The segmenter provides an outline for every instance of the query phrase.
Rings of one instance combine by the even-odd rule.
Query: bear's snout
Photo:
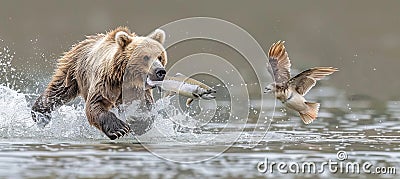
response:
[[[161,81],[164,80],[165,74],[166,76],[166,70],[163,68],[157,68],[156,70],[155,68],[156,78],[157,76],[157,81]]]

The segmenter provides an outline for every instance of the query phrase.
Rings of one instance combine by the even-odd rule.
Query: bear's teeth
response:
[[[155,85],[152,80],[148,77],[147,76],[146,82],[148,85],[154,87],[152,86],[156,86]]]

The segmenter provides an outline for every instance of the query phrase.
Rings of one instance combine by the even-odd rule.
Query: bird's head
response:
[[[287,88],[287,84],[285,83],[279,83],[273,82],[275,83],[271,83],[265,87],[265,89],[264,93],[275,93],[277,91],[283,90],[283,89]]]
[[[265,93],[272,93],[276,91],[276,87],[275,83],[272,83],[268,84],[265,88],[264,94]]]

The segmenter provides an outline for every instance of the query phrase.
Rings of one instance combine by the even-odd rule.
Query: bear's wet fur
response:
[[[100,34],[89,36],[84,40],[75,45],[59,59],[57,67],[51,81],[45,90],[36,101],[32,108],[32,117],[34,121],[43,126],[50,122],[51,116],[51,112],[60,106],[72,100],[78,96],[82,96],[86,103],[85,110],[89,123],[105,133],[109,138],[113,140],[125,135],[131,131],[130,126],[122,120],[118,119],[114,113],[110,112],[111,108],[116,107],[122,103],[122,88],[127,89],[132,93],[131,96],[136,100],[143,101],[146,106],[150,106],[153,102],[153,98],[151,89],[146,88],[146,79],[157,80],[163,80],[165,73],[165,66],[167,62],[167,57],[165,49],[162,45],[165,39],[165,34],[163,30],[158,29],[147,36],[138,36],[125,27],[119,27],[105,34]]]

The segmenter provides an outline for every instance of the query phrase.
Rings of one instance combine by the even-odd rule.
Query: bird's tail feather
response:
[[[318,103],[309,102],[305,102],[305,103],[308,107],[308,110],[304,112],[299,112],[301,118],[305,124],[309,124],[311,123],[317,118],[320,104]]]

